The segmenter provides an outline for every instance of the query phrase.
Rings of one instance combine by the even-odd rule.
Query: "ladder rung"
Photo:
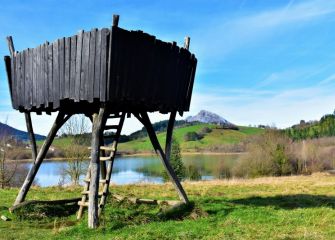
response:
[[[100,161],[110,161],[112,157],[113,156],[109,156],[105,157],[100,157]],[[91,159],[91,156],[88,158]]]
[[[116,114],[111,114],[107,117],[110,118],[119,118],[122,116],[118,113]]]
[[[100,157],[100,161],[110,161],[111,159],[111,157],[109,156],[107,157]]]
[[[78,201],[78,205],[80,206],[87,207],[89,206],[89,202],[86,202]]]
[[[119,125],[106,125],[104,129],[104,130],[117,129],[119,128]]]
[[[105,146],[100,146],[100,150],[111,151],[115,151],[115,147],[111,146],[113,147]],[[91,150],[93,148],[89,147],[87,148]]]
[[[78,201],[78,205],[80,206],[87,207],[89,206],[89,202],[86,202]],[[103,206],[101,205],[103,204],[98,204],[99,207]]]
[[[99,183],[103,183],[103,184],[107,183],[107,180],[106,179],[103,179],[99,180]],[[89,184],[90,180],[91,179],[85,179],[82,181],[87,182],[88,182]]]
[[[88,195],[89,193],[89,191],[82,191],[81,194],[84,195]],[[99,191],[98,196],[101,196],[105,193],[101,192],[100,192]]]

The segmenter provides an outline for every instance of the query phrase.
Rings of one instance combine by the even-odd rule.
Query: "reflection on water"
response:
[[[163,167],[158,157],[151,156],[139,157],[117,157],[114,164],[112,176],[112,182],[116,184],[127,184],[143,182],[162,183],[163,179],[161,175]],[[186,167],[191,166],[195,167],[200,174],[203,180],[222,178],[227,177],[227,169],[230,169],[235,163],[238,157],[237,155],[187,155],[183,157],[183,161]],[[51,186],[59,184],[61,177],[61,169],[67,166],[67,161],[55,161],[57,162],[46,161],[41,166],[37,176],[37,181],[40,186]],[[30,163],[26,164],[30,167]]]

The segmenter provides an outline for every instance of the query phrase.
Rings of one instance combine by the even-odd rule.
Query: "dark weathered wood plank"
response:
[[[5,65],[7,76],[9,88],[10,95],[11,97],[12,107],[14,108],[13,98],[12,91],[12,84],[11,63],[11,58],[8,56],[4,56]]]
[[[95,64],[95,68],[94,85],[93,94],[93,98],[99,98],[100,96],[100,86],[101,68],[100,64],[101,60],[101,30],[98,30],[96,34],[96,45]]]
[[[20,87],[19,85],[20,93],[19,91],[20,99],[20,105],[23,106],[24,106],[25,102],[24,95],[25,97],[24,92],[24,56],[22,51],[19,55],[20,57]]]
[[[58,41],[55,41],[53,44],[53,76],[52,80],[53,84],[53,108],[55,109],[59,107],[59,94],[60,90],[59,73],[59,54]]]
[[[13,100],[13,105],[16,110],[18,106],[16,99],[16,88],[15,90],[16,85],[15,64],[15,57],[13,56],[11,56],[11,85],[12,83],[11,92]]]
[[[72,36],[71,39],[71,51],[70,68],[70,99],[75,99],[75,92],[76,66],[76,62],[77,44],[77,36]]]
[[[15,93],[15,97],[17,104],[18,108],[20,106],[19,91],[20,78],[18,68],[19,70],[19,65],[20,63],[19,58],[17,54],[15,54],[14,57],[14,63],[15,71],[14,69],[15,75],[15,84],[14,89]]]
[[[90,44],[90,32],[85,32],[83,35],[82,55],[81,74],[80,93],[80,100],[87,100],[88,98],[87,94],[88,86],[88,82],[89,62],[89,58],[90,48],[89,50]]]
[[[94,83],[95,77],[95,73],[94,71],[95,65],[96,41],[96,37],[97,29],[93,29],[91,32],[90,39],[90,51],[89,56],[90,54],[89,61],[89,65],[88,80],[87,95],[87,99],[89,102],[93,102]]]
[[[28,81],[27,83],[29,87],[28,92],[28,96],[29,100],[28,105],[29,106],[32,104],[33,100],[33,53],[32,49],[28,49],[28,72],[29,76]],[[29,109],[29,107],[26,108]]]
[[[41,53],[40,55],[41,50],[41,46],[38,46],[36,49],[36,103],[35,107],[38,107],[41,103],[41,96],[43,92],[41,90],[41,57],[40,59]]]
[[[51,102],[52,104],[53,99],[53,44],[49,44],[48,47],[48,99],[47,104],[49,107]]]
[[[60,90],[59,97],[61,101],[64,97],[65,93],[65,56],[65,38],[60,38],[58,42],[59,46],[59,72]]]
[[[108,37],[109,33],[108,29],[105,28],[101,30],[101,64],[100,62],[101,68],[100,87],[100,101],[104,102],[106,99],[106,93],[107,73],[107,61],[108,41]]]
[[[112,71],[116,69],[113,68],[112,70],[112,52],[113,46],[112,48],[113,34],[113,29],[117,29],[118,27],[119,19],[119,15],[113,15],[113,19],[112,26],[109,31],[109,49],[107,59],[107,87],[106,91],[107,99],[109,100],[111,97],[111,93],[110,93],[112,85],[111,83],[112,81]],[[116,54],[116,52],[113,52],[113,54]],[[115,34],[115,31],[114,32]]]
[[[45,108],[48,104],[48,71],[48,42],[46,42],[43,47],[43,52],[44,70],[44,103]]]
[[[62,97],[66,98],[69,98],[70,96],[70,69],[71,61],[70,63],[71,57],[71,37],[70,39],[69,37],[65,39],[65,58],[64,65],[65,63],[64,76],[64,96]]]
[[[82,43],[84,31],[82,29],[78,34],[77,38],[77,42],[76,61],[76,68],[75,87],[75,96],[74,100],[77,101],[81,100],[80,99],[80,90],[81,74],[82,56]]]
[[[32,78],[33,84],[32,101],[32,106],[36,106],[37,98],[37,75],[36,77],[37,69],[36,70],[37,62],[37,49],[35,48],[33,49],[32,50]]]

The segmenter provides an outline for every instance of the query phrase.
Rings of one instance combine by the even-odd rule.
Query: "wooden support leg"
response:
[[[148,134],[156,153],[160,158],[174,186],[177,191],[180,198],[184,203],[188,203],[189,201],[185,191],[184,190],[181,184],[176,175],[160,145],[153,127],[148,116],[146,112],[140,114],[134,114],[138,119],[145,127],[147,130]]]
[[[167,128],[166,138],[165,153],[167,160],[170,161],[171,146],[172,140],[173,131],[176,115],[176,111],[172,111],[174,112],[171,112]]]
[[[57,132],[62,125],[68,120],[71,115],[67,115],[66,118],[64,113],[59,112],[59,113],[49,133],[38,154],[35,161],[32,166],[19,192],[15,201],[14,206],[24,201],[27,194],[33,181],[46,154]]]
[[[98,200],[99,182],[100,160],[100,142],[103,132],[104,125],[106,121],[106,112],[105,108],[100,108],[99,113],[93,115],[92,135],[91,150],[91,160],[90,164],[91,178],[89,192],[88,220],[88,228],[97,228],[99,223],[98,214]]]
[[[104,179],[106,178],[106,172],[107,170],[106,163],[105,161],[101,161],[100,164],[100,168],[101,178]],[[100,141],[100,145],[103,146],[104,144],[104,138],[102,133]],[[87,116],[90,120],[93,125],[93,116]],[[105,152],[104,150],[100,151],[102,152],[102,156],[105,156]]]
[[[32,158],[34,162],[35,162],[37,155],[37,149],[35,137],[32,124],[30,112],[26,112],[25,115],[26,124],[27,128],[27,131],[29,135],[31,148],[32,150]]]

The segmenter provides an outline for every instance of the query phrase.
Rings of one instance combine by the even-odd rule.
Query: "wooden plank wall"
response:
[[[11,75],[11,96],[13,100],[13,107],[22,111],[55,111],[63,107],[62,102],[69,100],[80,103],[84,102],[93,103],[94,101],[109,102],[124,111],[133,111],[140,110],[168,112],[174,110],[187,111],[190,104],[197,60],[188,50],[178,47],[175,42],[167,43],[141,31],[129,31],[116,27],[109,29],[93,29],[87,32],[81,31],[76,36],[62,38],[52,43],[47,42],[33,49],[28,49],[17,53],[10,61]]]

